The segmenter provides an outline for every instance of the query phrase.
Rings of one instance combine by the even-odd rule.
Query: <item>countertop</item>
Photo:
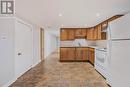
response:
[[[107,49],[105,47],[93,46],[65,46],[63,47],[63,46],[59,48],[83,48],[88,47],[96,49]]]

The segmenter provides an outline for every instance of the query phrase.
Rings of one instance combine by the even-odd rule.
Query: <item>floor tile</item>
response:
[[[59,62],[59,54],[60,53],[56,52],[50,56],[46,59],[40,63],[35,67],[30,70],[19,78],[18,79],[17,81],[13,83],[10,87],[108,87],[104,78],[94,69],[92,65],[86,62],[87,63],[81,62]]]

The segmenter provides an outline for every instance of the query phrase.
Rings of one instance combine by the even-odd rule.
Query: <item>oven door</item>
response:
[[[107,59],[106,54],[106,52],[101,50],[96,50],[95,55],[95,69],[105,77],[106,77],[107,73],[106,66],[107,68],[107,62],[106,64],[107,60],[106,57]]]

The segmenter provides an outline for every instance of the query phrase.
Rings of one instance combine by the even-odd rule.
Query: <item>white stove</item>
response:
[[[94,65],[96,70],[102,75],[106,78],[107,78],[107,53],[106,49],[96,49],[95,52],[95,64]]]

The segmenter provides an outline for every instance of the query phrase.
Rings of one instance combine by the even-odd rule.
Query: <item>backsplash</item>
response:
[[[94,41],[86,40],[88,46],[96,46],[96,41]]]
[[[75,46],[79,46],[79,45],[83,46],[87,46],[87,43],[85,39],[75,39],[74,44],[75,42]]]
[[[102,47],[106,48],[107,46],[107,41],[105,40],[98,40],[97,39],[96,44],[98,47]]]
[[[73,41],[60,41],[60,47],[69,47],[80,46],[78,45],[83,46],[96,46],[106,48],[107,46],[107,42],[108,41],[104,40],[90,41],[89,40],[81,39],[77,39]]]
[[[75,45],[74,41],[60,41],[60,47],[71,47],[75,46]]]
[[[95,46],[96,44],[96,42],[94,41],[90,41],[83,39],[77,39],[73,41],[60,41],[60,46],[63,47],[72,47],[81,45],[82,46]]]

